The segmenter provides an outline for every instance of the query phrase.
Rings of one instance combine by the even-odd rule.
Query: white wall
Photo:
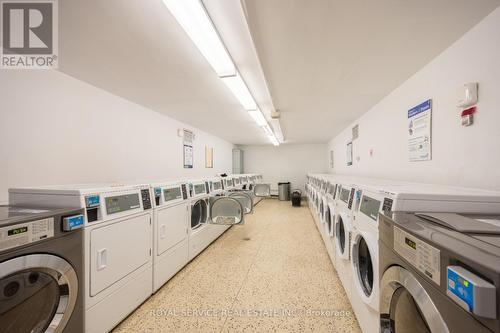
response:
[[[243,146],[239,147],[244,151],[243,159],[244,173],[262,173],[264,181],[272,184],[272,190],[277,191],[277,182],[290,181],[292,189],[298,188],[304,190],[305,174],[309,172],[318,173],[326,173],[326,160],[324,152],[326,148],[326,144],[304,144],[300,145],[280,145],[279,147],[269,146]]]
[[[500,23],[500,7],[481,22],[453,45],[371,109],[367,113],[352,124],[359,124],[360,138],[354,141],[354,166],[346,166],[346,144],[351,138],[351,125],[330,141],[327,151],[334,150],[334,169],[329,172],[428,182],[450,184],[500,190],[500,45],[499,41]],[[407,148],[407,110],[430,98],[433,100],[432,136],[432,160],[423,162],[409,162]],[[467,82],[479,82],[479,103],[474,125],[470,127],[461,127],[459,112],[455,105],[458,99],[456,89]],[[369,156],[372,148],[374,156]]]
[[[163,115],[128,101],[57,71],[5,71],[0,72],[0,149],[1,163],[0,186],[0,202],[7,202],[7,188],[18,186],[135,180],[160,180],[178,177],[197,177],[232,171],[232,144]],[[182,139],[176,135],[179,128],[192,129],[197,137],[194,143],[194,169],[183,169]],[[204,156],[205,146],[214,147],[214,169],[206,169]]]

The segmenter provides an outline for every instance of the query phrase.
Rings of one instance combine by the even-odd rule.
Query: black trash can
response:
[[[292,206],[296,207],[300,207],[301,205],[301,191],[297,189],[293,191],[291,195],[292,205]]]

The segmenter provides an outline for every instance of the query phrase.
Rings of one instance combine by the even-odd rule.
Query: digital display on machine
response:
[[[197,184],[199,185],[194,185],[194,188],[195,194],[206,193],[205,184]]]
[[[233,180],[226,180],[226,185],[227,187],[232,186],[233,186],[232,181]]]
[[[96,207],[100,205],[100,199],[99,195],[93,195],[85,197],[85,199],[86,207],[89,208]]]
[[[133,209],[140,208],[140,202],[139,195],[136,193],[130,194],[109,197],[105,198],[106,211],[108,215],[122,212]]]
[[[28,227],[26,226],[22,227],[21,227],[13,229],[8,230],[8,236],[18,235],[24,233],[28,231]]]
[[[180,187],[174,187],[176,188],[164,189],[164,198],[165,202],[166,202],[182,198],[182,195]]]
[[[342,188],[341,191],[340,195],[340,199],[346,203],[348,203],[350,193],[351,192],[347,189]]]
[[[213,185],[213,189],[216,190],[220,190],[221,188],[221,184],[218,180],[217,182],[214,182]]]
[[[239,182],[240,182],[238,178],[237,178],[235,179],[234,180],[235,184],[239,184]]]
[[[405,243],[410,247],[415,250],[416,250],[417,246],[416,242],[410,239],[405,237]]]
[[[380,207],[380,201],[377,200],[365,195],[362,199],[360,207],[360,211],[367,216],[373,219],[373,220],[377,220],[378,215]]]

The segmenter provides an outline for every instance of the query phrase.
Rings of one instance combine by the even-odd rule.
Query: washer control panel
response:
[[[440,250],[421,240],[401,229],[395,226],[394,227],[394,250],[413,266],[438,285],[440,285]]]
[[[39,220],[0,228],[0,251],[9,249],[21,246],[41,240],[53,237],[54,235],[54,218],[46,218],[48,219]]]

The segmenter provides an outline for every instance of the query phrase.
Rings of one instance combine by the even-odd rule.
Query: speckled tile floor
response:
[[[291,203],[268,199],[258,204],[253,214],[247,216],[245,225],[231,228],[175,276],[147,301],[116,328],[114,333],[133,332],[295,332],[299,331],[320,332],[361,332],[339,279],[331,263],[306,203],[300,208],[291,207]]]

